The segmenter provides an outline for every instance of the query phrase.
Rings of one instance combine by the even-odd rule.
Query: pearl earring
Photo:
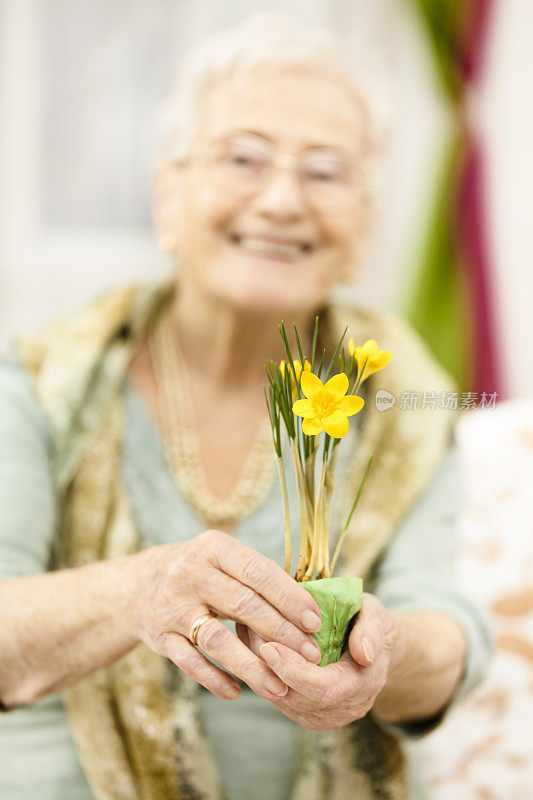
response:
[[[176,236],[170,233],[162,233],[158,239],[158,245],[161,250],[166,253],[171,253],[175,252],[177,245],[177,241]]]

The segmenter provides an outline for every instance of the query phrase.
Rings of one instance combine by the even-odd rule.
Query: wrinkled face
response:
[[[208,93],[200,120],[200,130],[189,162],[168,167],[156,196],[156,218],[161,232],[175,236],[182,266],[182,280],[192,281],[195,289],[231,306],[272,313],[312,312],[326,299],[333,285],[350,273],[363,229],[364,205],[363,114],[347,88],[332,78],[306,68],[261,67],[252,72],[219,81]]]

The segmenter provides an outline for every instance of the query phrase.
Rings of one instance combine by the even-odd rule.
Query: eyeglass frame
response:
[[[188,166],[197,161],[208,163],[210,162],[210,155],[207,150],[218,145],[227,144],[232,142],[232,138],[228,137],[208,143],[193,143],[191,155],[173,160],[172,164],[178,167]],[[299,167],[304,159],[300,156],[284,152],[276,151],[276,148],[272,147],[272,158],[266,171],[270,177],[275,169],[280,169],[289,170],[299,177],[300,173]],[[357,167],[352,163],[347,162],[351,168],[356,170],[360,176],[367,178],[366,174],[361,168]],[[363,203],[367,203],[370,198],[368,193],[361,191],[361,198]],[[301,180],[298,180],[298,184],[305,197],[308,196],[302,184]],[[257,180],[257,193],[263,184],[263,180]],[[259,139],[255,134],[252,134],[242,131],[241,136],[253,136]],[[336,203],[326,204],[330,207],[335,207]],[[315,149],[327,149],[326,147],[322,148]],[[250,196],[255,195],[254,191]]]

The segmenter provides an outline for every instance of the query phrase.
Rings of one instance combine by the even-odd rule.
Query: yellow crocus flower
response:
[[[361,375],[361,379],[358,378],[359,384],[365,380],[372,374],[384,368],[389,362],[392,355],[392,351],[380,350],[376,340],[372,339],[368,340],[361,346],[355,346],[353,338],[349,338],[348,349],[351,356],[355,356],[358,367],[358,376]],[[364,367],[364,373],[361,373]]]
[[[349,384],[347,375],[343,372],[335,375],[324,385],[318,376],[310,372],[304,371],[301,376],[301,387],[306,399],[299,399],[293,405],[293,413],[304,418],[302,425],[303,433],[310,436],[318,434],[323,430],[329,435],[335,438],[341,438],[348,432],[349,426],[347,417],[358,413],[364,405],[364,401],[360,396],[346,394]]]
[[[294,376],[294,374],[299,382],[302,371],[302,363],[297,359],[293,360],[294,373],[290,370],[292,390],[292,394],[294,398],[298,396],[298,388]],[[279,365],[279,368],[283,378],[285,378],[286,361],[282,360]],[[305,358],[303,370],[310,372],[311,370],[311,363]]]

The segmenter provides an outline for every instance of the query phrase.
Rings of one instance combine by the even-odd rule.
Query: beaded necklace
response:
[[[205,472],[201,463],[198,435],[194,425],[194,410],[187,367],[177,340],[170,314],[166,308],[155,322],[149,340],[149,350],[158,389],[159,409],[163,427],[167,458],[178,486],[185,497],[208,524],[237,522],[246,517],[264,501],[272,485],[275,469],[275,462],[270,425],[267,416],[261,425],[252,447],[247,457],[237,483],[228,498],[220,498],[211,493],[207,486]]]

